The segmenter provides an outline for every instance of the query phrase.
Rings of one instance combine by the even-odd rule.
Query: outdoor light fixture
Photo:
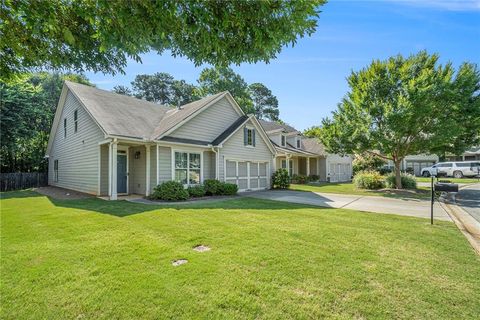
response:
[[[140,156],[141,152],[140,151],[136,151],[134,156],[136,160],[137,159],[140,159]]]

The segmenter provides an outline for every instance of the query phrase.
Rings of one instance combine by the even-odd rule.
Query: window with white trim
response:
[[[255,129],[247,127],[245,127],[244,130],[244,145],[246,146],[250,146],[255,147]]]
[[[54,181],[58,182],[58,160],[54,160]]]
[[[200,184],[201,161],[201,157],[200,153],[180,152],[175,152],[174,166],[175,170],[174,177],[175,181],[179,182],[185,185]]]
[[[285,147],[286,145],[286,137],[285,135],[281,135],[281,146]]]
[[[77,133],[78,129],[78,110],[75,110],[74,113],[74,133]]]

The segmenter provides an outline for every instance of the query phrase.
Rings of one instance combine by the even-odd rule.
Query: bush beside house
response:
[[[213,180],[205,180],[203,185],[190,186],[186,190],[183,184],[175,181],[167,181],[155,187],[152,194],[148,198],[152,200],[175,201],[184,201],[190,198],[198,198],[206,196],[227,196],[236,195],[238,191],[238,186],[235,184],[227,183],[211,179]]]
[[[289,174],[287,170],[283,168],[281,168],[276,170],[272,177],[272,187],[275,189],[288,189],[290,185],[290,179]]]

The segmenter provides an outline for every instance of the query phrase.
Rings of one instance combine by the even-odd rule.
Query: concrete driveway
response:
[[[424,218],[430,218],[430,201],[413,199],[400,199],[372,196],[345,195],[339,194],[309,192],[285,190],[265,190],[267,191],[249,192],[242,193],[243,196],[295,203],[306,204],[324,207],[339,208],[380,213],[392,214]],[[434,219],[451,221],[450,217],[440,205],[436,202],[434,206]]]
[[[475,185],[470,185],[460,189],[456,196],[456,203],[460,206],[466,211],[475,219],[480,223],[480,184],[473,184]]]

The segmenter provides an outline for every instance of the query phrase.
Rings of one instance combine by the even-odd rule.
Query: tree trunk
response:
[[[401,176],[400,165],[401,167],[401,160],[396,160],[394,161],[395,167],[395,173],[396,189],[402,189]]]

